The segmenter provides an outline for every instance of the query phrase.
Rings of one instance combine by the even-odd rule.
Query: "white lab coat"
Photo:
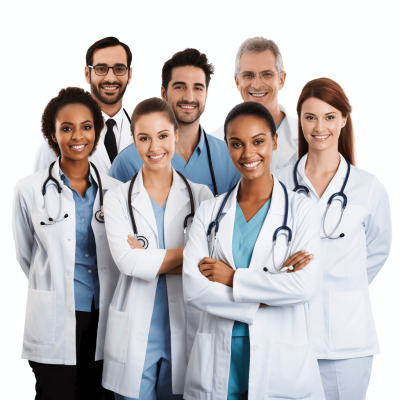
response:
[[[184,396],[185,400],[226,400],[230,367],[232,329],[235,320],[248,324],[251,345],[248,400],[270,399],[325,399],[316,357],[309,338],[309,306],[320,284],[318,217],[315,205],[290,192],[287,224],[292,230],[293,236],[289,254],[305,249],[316,256],[301,272],[276,274],[272,262],[272,239],[274,231],[283,224],[285,206],[284,191],[275,177],[270,208],[255,245],[249,268],[236,270],[232,288],[209,280],[200,273],[198,266],[199,261],[209,254],[209,246],[214,248],[211,256],[226,263],[236,269],[232,253],[232,241],[235,217],[237,188],[232,193],[225,206],[215,245],[207,241],[207,228],[216,216],[225,195],[203,203],[197,212],[192,227],[188,243],[184,251],[183,277],[185,301],[189,305],[203,311],[187,368]],[[275,257],[277,268],[282,264],[286,249],[286,236],[282,234],[278,238],[275,250]],[[260,303],[268,304],[269,307],[259,309]]]
[[[99,172],[108,175],[111,167],[111,162],[104,144],[104,140],[107,129],[105,124],[98,143],[96,151],[88,159],[97,167]],[[36,172],[48,167],[51,163],[57,159],[55,152],[50,148],[47,141],[43,139],[37,150],[35,157],[33,171]],[[131,137],[130,123],[123,109],[122,112],[123,113],[120,133],[121,135],[118,147],[118,153],[119,153],[133,142],[132,135]],[[110,118],[106,114],[102,112],[105,122]]]
[[[52,169],[52,174],[61,185],[62,209],[61,215],[68,214],[68,218],[53,225],[40,225],[41,221],[48,222],[41,188],[48,176],[48,168],[21,179],[15,187],[13,218],[13,231],[18,261],[29,280],[22,358],[41,363],[76,365],[76,332],[74,286],[75,250],[76,233],[75,224],[75,204],[72,191],[61,180],[59,172],[59,163],[58,159]],[[93,215],[91,223],[96,243],[97,265],[100,284],[100,307],[95,360],[103,359],[104,338],[109,305],[118,279],[118,272],[109,250],[104,223],[99,223],[95,218],[95,214],[100,208],[99,192],[97,193],[93,208]],[[56,217],[59,205],[59,196],[54,183],[50,181],[47,185],[46,201],[50,216]],[[121,182],[100,173],[103,191],[118,186]],[[98,185],[97,176],[91,166],[91,175]]]
[[[165,256],[166,250],[158,248],[158,234],[155,216],[149,196],[143,185],[142,168],[134,183],[132,193],[132,206],[139,236],[146,236],[149,242],[149,249],[131,249],[127,242],[128,234],[134,235],[128,207],[128,192],[130,181],[107,193],[105,201],[106,228],[112,254],[121,274],[110,306],[105,345],[105,355],[102,384],[106,388],[124,396],[138,398],[146,353],[147,343],[158,280],[157,274]],[[182,394],[187,361],[198,326],[200,314],[197,310],[184,304],[181,274],[167,274],[167,283],[171,336],[172,378],[172,389],[174,394]],[[190,213],[190,202],[188,190],[182,178],[173,169],[173,182],[167,201],[164,221],[165,249],[179,248],[184,246],[183,227],[185,217]],[[189,182],[193,193],[195,211],[202,201],[214,197],[207,186]]]
[[[293,164],[298,160],[298,119],[290,116],[287,112],[285,107],[279,104],[279,109],[285,113],[285,117],[277,132],[278,134],[278,147],[273,153],[271,163],[270,165],[271,171],[281,168],[287,165]],[[224,126],[222,126],[210,134],[224,141]]]
[[[379,345],[370,302],[369,285],[383,266],[389,254],[391,239],[391,224],[389,200],[385,188],[376,177],[351,165],[350,176],[344,192],[348,200],[341,223],[334,236],[344,233],[345,237],[335,240],[321,239],[321,266],[323,270],[323,279],[322,286],[311,308],[311,332],[318,359],[345,359],[379,354]],[[341,189],[347,172],[347,164],[342,155],[338,170],[320,199],[305,174],[306,154],[299,163],[297,176],[299,185],[304,185],[310,189],[312,202],[318,206],[320,222],[320,234],[322,237],[322,219],[329,197]],[[328,235],[340,219],[341,201],[333,201],[326,218],[326,231]],[[294,187],[293,166],[289,166],[274,173],[291,191]],[[307,198],[303,193],[298,195]]]

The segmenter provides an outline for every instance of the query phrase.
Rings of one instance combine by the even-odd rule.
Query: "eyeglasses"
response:
[[[114,66],[110,67],[105,65],[100,65],[94,66],[88,65],[89,68],[93,69],[96,75],[101,76],[106,76],[111,68],[113,71],[114,75],[119,76],[124,76],[126,73],[128,69],[127,67],[118,65],[119,66]]]
[[[275,75],[276,74],[278,74],[282,71],[273,72],[275,71],[266,71],[259,73],[250,72],[248,71],[249,72],[244,72],[238,75],[244,80],[247,81],[253,81],[256,77],[256,75],[258,75],[262,81],[267,82],[271,80]]]

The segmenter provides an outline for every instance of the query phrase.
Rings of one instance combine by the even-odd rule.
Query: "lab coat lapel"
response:
[[[182,210],[190,200],[188,195],[185,192],[186,185],[181,177],[180,177],[173,168],[173,182],[170,190],[166,207],[165,216],[165,230],[169,225]],[[183,225],[182,228],[183,231]]]
[[[98,143],[98,145],[96,151],[107,166],[109,170],[111,167],[111,163],[106,149],[104,144],[104,140],[105,132],[104,135],[102,134]]]
[[[279,140],[279,135],[280,131],[283,134],[284,138],[288,143],[284,144],[280,150],[285,152],[284,159],[290,161],[297,151],[298,145],[298,127],[293,125],[292,119],[287,112],[285,107],[279,104],[279,110],[285,113],[285,117],[281,125],[278,130],[278,142]],[[291,145],[288,144],[291,143]]]
[[[257,239],[253,252],[249,268],[260,268],[260,264],[256,260],[262,259],[266,259],[266,256],[272,251],[273,238],[273,234],[278,227],[282,226],[284,222],[285,202],[284,190],[278,180],[274,177],[273,189],[272,193],[270,206],[267,215]],[[265,266],[269,269],[273,266]],[[288,191],[291,190],[287,188]],[[285,235],[286,231],[284,231]],[[289,222],[289,215],[288,220]]]
[[[143,216],[147,223],[152,229],[157,237],[158,239],[158,233],[156,221],[153,208],[151,204],[150,198],[146,190],[143,185],[143,181],[142,168],[138,174],[134,183],[132,193],[132,199],[131,204],[134,209]],[[140,228],[137,222],[136,223],[139,236],[140,234]]]
[[[225,206],[224,211],[224,216],[221,220],[219,227],[219,231],[217,236],[217,240],[219,243],[223,253],[232,268],[236,269],[233,257],[232,250],[232,242],[234,226],[236,210],[237,193],[240,182],[239,182],[234,190],[231,194]]]
[[[93,216],[95,219],[95,215],[100,209],[100,185],[98,180],[97,175],[95,171],[92,166],[91,164],[90,166],[90,171],[92,178],[96,183],[98,188],[93,206]],[[101,183],[103,194],[104,197],[104,190],[106,189],[103,181]]]
[[[123,116],[121,128],[121,135],[119,148],[119,152],[120,152],[132,143],[133,143],[133,139],[131,135],[130,126],[130,124],[126,116],[124,110],[123,112]]]

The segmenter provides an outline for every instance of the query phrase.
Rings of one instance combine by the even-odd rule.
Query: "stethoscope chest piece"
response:
[[[146,237],[142,236],[136,236],[136,239],[144,249],[147,249],[149,245],[148,239]]]
[[[100,210],[95,213],[95,217],[98,222],[102,223],[106,222],[104,220],[104,212],[101,210]]]

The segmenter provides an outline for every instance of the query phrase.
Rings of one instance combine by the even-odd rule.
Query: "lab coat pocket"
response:
[[[193,389],[204,392],[211,393],[213,385],[214,355],[214,343],[215,339],[213,334],[199,333],[199,331],[196,335],[191,353],[186,375],[187,382]]]
[[[125,312],[121,312],[110,308],[108,317],[105,340],[104,357],[115,362],[123,364],[126,363],[129,333],[129,314]]]
[[[363,291],[329,291],[329,338],[331,350],[343,350],[356,349],[364,347],[367,339],[366,334],[366,318],[365,297]]]
[[[187,317],[187,358],[189,359],[197,331],[199,327],[200,319],[201,315],[201,311],[194,310],[192,311],[187,311],[186,315]]]
[[[311,344],[295,345],[279,342],[272,340],[270,346],[267,382],[267,393],[269,397],[284,399],[306,399],[312,396],[314,391],[314,380],[316,357]]]
[[[28,291],[24,336],[24,340],[33,343],[47,345],[55,344],[56,311],[56,292],[52,291],[45,291],[30,289]]]

